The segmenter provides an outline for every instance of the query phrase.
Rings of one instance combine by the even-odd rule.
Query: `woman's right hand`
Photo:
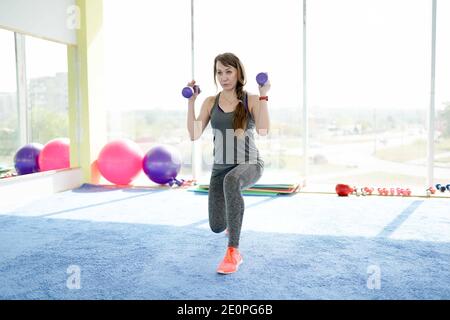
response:
[[[194,89],[194,94],[189,98],[189,102],[190,101],[194,102],[199,94],[198,90],[195,90],[194,87],[196,82],[194,81],[196,80],[193,80],[191,81],[186,85]]]

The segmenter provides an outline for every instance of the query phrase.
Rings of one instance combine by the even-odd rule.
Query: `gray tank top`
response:
[[[259,151],[256,146],[254,134],[255,122],[251,114],[248,109],[248,96],[246,93],[244,103],[247,113],[247,127],[244,133],[239,136],[235,135],[233,127],[233,120],[235,111],[225,113],[219,105],[220,92],[216,97],[211,113],[211,124],[213,132],[214,152],[213,150],[214,159],[213,170],[224,170],[242,163],[258,164],[262,165],[263,161],[260,157]]]

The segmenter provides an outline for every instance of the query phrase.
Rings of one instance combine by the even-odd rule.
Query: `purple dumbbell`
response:
[[[264,72],[262,72],[257,74],[256,79],[257,83],[261,86],[265,86],[264,85],[268,80],[268,74]]]
[[[201,93],[200,87],[196,85],[193,86],[195,87],[184,87],[182,91],[182,95],[186,98],[188,99],[192,97],[194,93],[194,91],[199,94]]]

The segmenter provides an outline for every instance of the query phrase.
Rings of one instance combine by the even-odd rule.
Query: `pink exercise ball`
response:
[[[110,142],[105,145],[100,152],[98,158],[98,168],[103,177],[112,183],[119,185],[128,185],[138,176],[142,168],[143,153],[138,144],[131,140],[127,139],[118,139]]]
[[[39,156],[38,160],[40,171],[44,171],[61,169],[70,168],[70,140],[67,138],[58,138],[48,141],[43,148]]]

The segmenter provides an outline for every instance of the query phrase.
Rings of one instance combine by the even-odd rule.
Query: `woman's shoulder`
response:
[[[217,96],[208,96],[206,99],[206,101],[210,102],[214,102]]]
[[[211,114],[211,112],[213,108],[216,98],[216,96],[209,96],[205,99],[204,103],[206,106],[208,110],[208,114]]]
[[[209,96],[204,99],[204,104],[206,104],[211,107],[212,105],[213,104],[214,104],[216,97],[217,96]]]

